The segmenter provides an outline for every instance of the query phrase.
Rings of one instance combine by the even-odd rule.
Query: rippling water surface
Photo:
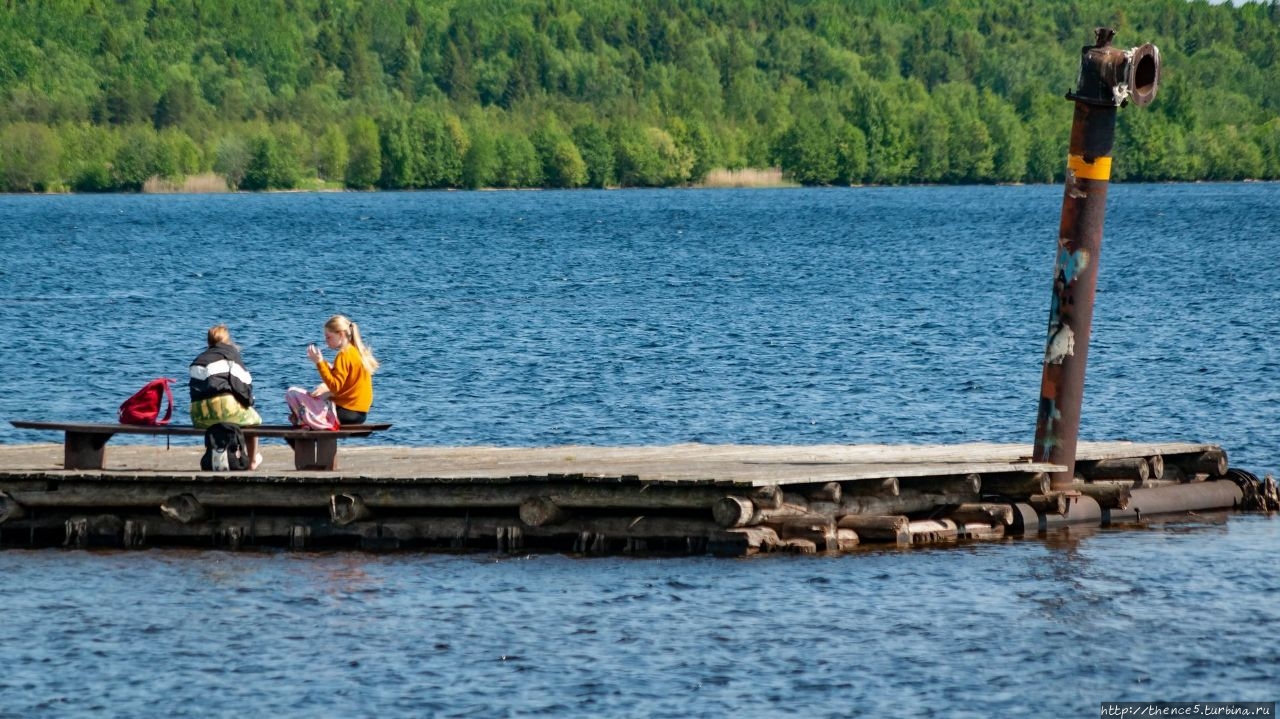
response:
[[[1049,187],[821,190],[0,197],[0,327],[0,418],[109,419],[123,398],[154,375],[183,376],[210,323],[227,321],[245,352],[268,421],[284,421],[283,388],[315,381],[304,350],[334,311],[354,317],[382,359],[374,418],[396,424],[380,441],[412,445],[492,445],[1031,441],[1061,189]],[[267,713],[283,716],[992,716],[1054,708],[1059,715],[1092,715],[1101,700],[1271,701],[1279,698],[1277,519],[1238,514],[1126,532],[1098,531],[934,550],[865,552],[839,558],[673,559],[189,552],[0,551],[0,596],[6,621],[0,655],[0,716],[224,716]],[[1272,472],[1279,457],[1280,185],[1228,184],[1183,186],[1120,185],[1111,189],[1081,438],[1199,441],[1224,444],[1235,467]],[[0,444],[52,440],[2,425]]]

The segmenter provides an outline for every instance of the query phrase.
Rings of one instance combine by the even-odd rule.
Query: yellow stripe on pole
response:
[[[1101,181],[1109,181],[1111,170],[1111,156],[1098,157],[1091,163],[1087,162],[1082,155],[1070,154],[1068,161],[1068,169],[1078,178]]]

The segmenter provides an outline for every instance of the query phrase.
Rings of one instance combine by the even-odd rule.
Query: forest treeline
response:
[[[1151,106],[1120,111],[1114,180],[1280,179],[1280,2],[1211,5],[1203,0],[1105,0],[210,0],[0,0],[0,191],[137,191],[152,177],[172,181],[213,172],[237,189],[671,186],[698,182],[711,170],[778,167],[802,184],[1051,182],[1062,180],[1072,107],[1063,94],[1074,86],[1081,51],[1099,24],[1113,27],[1122,48],[1154,41],[1161,49],[1164,70],[1159,95]]]

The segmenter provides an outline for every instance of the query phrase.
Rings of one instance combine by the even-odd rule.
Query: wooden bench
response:
[[[17,428],[64,432],[64,468],[70,470],[100,470],[104,468],[106,443],[116,434],[141,434],[171,436],[204,436],[205,430],[188,425],[145,426],[117,424],[51,422],[13,420],[11,424]],[[350,437],[362,437],[391,428],[389,424],[348,425],[333,431],[303,429],[287,425],[262,425],[241,427],[246,437],[278,437],[284,439],[293,447],[295,470],[335,470],[337,466],[337,444],[339,439]]]

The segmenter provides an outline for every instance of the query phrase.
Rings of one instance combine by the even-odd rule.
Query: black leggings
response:
[[[367,412],[358,412],[335,405],[336,413],[341,425],[356,425],[363,424],[367,417]]]

